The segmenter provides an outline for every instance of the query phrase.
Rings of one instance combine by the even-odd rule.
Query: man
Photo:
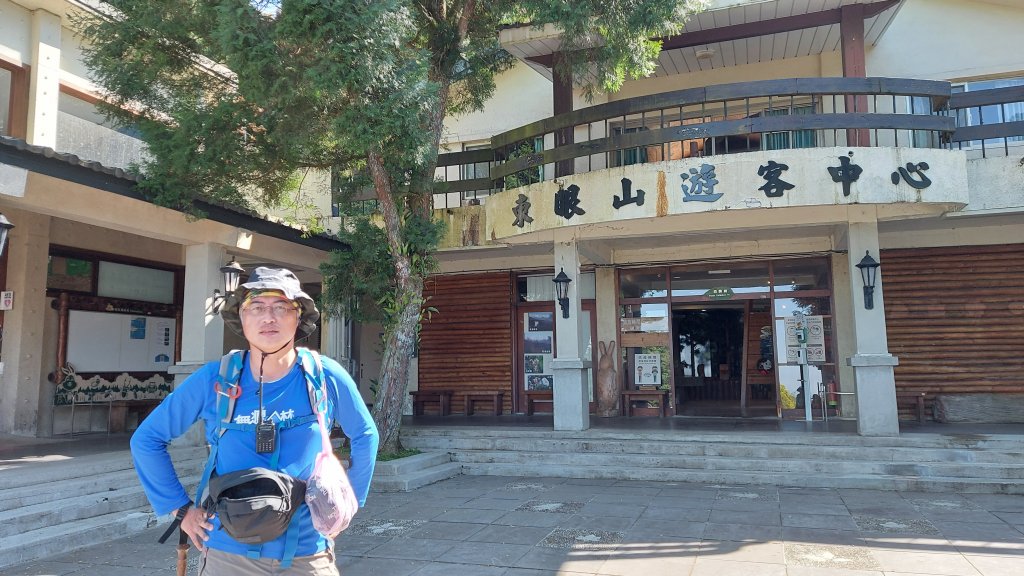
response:
[[[219,517],[195,506],[175,472],[166,448],[170,441],[186,432],[193,423],[202,418],[208,442],[215,447],[214,474],[219,475],[256,467],[271,469],[301,480],[307,480],[322,446],[321,431],[314,417],[306,379],[294,342],[313,332],[320,313],[293,273],[284,269],[259,267],[228,301],[221,313],[226,326],[246,337],[249,347],[238,383],[240,387],[227,428],[222,432],[217,397],[229,395],[216,383],[221,370],[221,360],[210,362],[191,375],[146,418],[131,439],[132,454],[141,483],[157,515],[175,513],[193,545],[203,553],[201,576],[216,576],[250,574],[337,575],[332,539],[314,530],[307,505],[299,505],[288,527],[298,532],[297,544],[287,542],[289,534],[257,546],[236,541],[222,527]],[[339,364],[323,356],[323,384],[330,404],[324,419],[337,421],[351,441],[350,482],[361,507],[365,503],[376,458],[379,435],[353,380]],[[273,429],[256,447],[256,425],[265,425]]]

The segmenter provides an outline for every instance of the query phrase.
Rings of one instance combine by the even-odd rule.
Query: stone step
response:
[[[1015,450],[989,449],[982,450],[958,448],[889,446],[828,445],[818,446],[741,442],[734,438],[730,441],[706,442],[701,440],[685,441],[607,440],[585,439],[546,439],[530,437],[471,437],[417,435],[403,437],[403,443],[421,450],[496,450],[573,453],[594,452],[631,454],[711,456],[749,458],[791,459],[802,460],[813,454],[815,458],[828,461],[848,461],[852,460],[906,462],[968,462],[998,464],[1015,464],[1024,460],[1020,443],[1014,446]]]
[[[136,483],[120,488],[109,488],[107,491],[68,496],[56,502],[52,501],[18,507],[0,513],[0,541],[7,537],[45,527],[68,523],[107,514],[143,509],[149,505],[142,488]]]
[[[906,434],[896,437],[874,437],[835,433],[731,433],[688,431],[644,430],[614,430],[554,431],[549,429],[500,427],[416,428],[411,426],[402,429],[402,440],[421,438],[473,439],[482,440],[493,439],[574,440],[592,442],[621,441],[692,444],[714,444],[718,443],[765,446],[769,445],[794,446],[806,448],[818,446],[965,449],[1003,450],[1017,454],[1024,454],[1024,435],[932,434]]]
[[[539,463],[554,467],[597,466],[625,469],[631,468],[755,472],[778,474],[782,473],[824,475],[863,475],[870,474],[913,477],[951,477],[1024,481],[1024,465],[1009,466],[994,464],[962,464],[938,462],[918,463],[905,463],[886,461],[856,461],[811,459],[799,460],[793,459],[783,460],[724,457],[602,453],[580,453],[530,452],[465,450],[452,452],[453,459],[464,464],[477,463],[505,463],[518,464]]]
[[[86,547],[131,535],[154,525],[155,519],[152,513],[141,509],[137,510],[115,512],[73,522],[59,524],[25,532],[0,539],[0,574],[7,567],[67,553]]]
[[[14,488],[0,490],[0,512],[12,510],[22,507],[48,503],[55,504],[67,499],[92,494],[104,494],[112,488],[139,486],[137,475],[129,460],[127,468],[114,468],[103,471],[97,471],[88,476],[74,476],[74,464],[65,465],[70,476],[61,478],[56,469],[48,470],[46,475],[32,474],[35,483]],[[183,460],[175,459],[175,467],[181,478],[187,482],[193,479],[197,482],[205,464],[205,460]]]
[[[130,453],[126,451],[119,451],[79,456],[65,460],[37,463],[8,467],[0,475],[0,491],[60,480],[89,477],[120,470],[134,470]],[[176,447],[169,450],[174,462],[199,460],[206,461],[206,447]]]
[[[572,432],[531,429],[473,428],[446,429],[414,428],[403,431],[403,444],[417,449],[448,452],[470,474],[511,474],[656,480],[674,478],[680,481],[770,484],[803,487],[853,487],[882,489],[963,490],[980,492],[1019,493],[1024,489],[1024,437],[1017,435],[986,436],[976,435],[909,434],[887,438],[864,437],[848,434],[807,434],[779,433],[752,435],[711,432],[592,430]]]
[[[606,466],[579,466],[554,468],[548,464],[498,463],[463,463],[463,473],[467,475],[519,476],[532,477],[556,477],[676,482],[721,485],[766,485],[811,488],[846,488],[907,491],[1012,494],[1024,494],[1024,482],[938,477],[919,478],[879,475],[853,475],[767,474],[760,472],[725,470],[610,468]]]
[[[372,486],[374,491],[381,492],[407,492],[415,489],[460,475],[462,471],[462,464],[450,462],[446,464],[436,466],[405,475],[392,477],[375,477]]]
[[[388,461],[378,461],[375,466],[374,476],[393,476],[407,474],[431,467],[449,463],[451,459],[449,455],[443,452],[423,452],[415,455]]]
[[[156,520],[138,480],[129,452],[122,451],[80,456],[62,461],[26,464],[4,470],[0,493],[0,574],[4,567],[61,554],[126,536],[153,524]],[[205,464],[206,448],[175,448],[171,449],[172,460],[187,489],[192,491]]]
[[[405,492],[453,477],[461,474],[461,465],[451,462],[451,455],[441,452],[439,453],[423,453],[412,456],[391,461],[380,462],[376,465],[371,486],[371,490],[379,492]]]

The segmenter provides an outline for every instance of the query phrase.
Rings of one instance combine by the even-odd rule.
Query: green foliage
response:
[[[780,385],[779,390],[781,405],[782,409],[794,409],[796,406],[796,399],[784,385]]]
[[[539,29],[546,24],[554,24],[561,30],[560,45],[564,56],[557,69],[564,76],[569,72],[588,100],[600,92],[616,92],[626,79],[648,77],[653,71],[662,44],[652,38],[678,34],[687,15],[707,7],[707,0],[650,1],[634,0],[576,0],[572,2],[557,0],[533,0],[513,3],[504,17],[505,23],[528,23]]]
[[[421,453],[421,451],[417,449],[402,449],[395,452],[380,452],[377,456],[377,461],[388,461],[416,455]]]
[[[416,455],[422,453],[419,449],[401,449],[394,452],[379,452],[377,455],[377,462],[389,461]],[[347,443],[345,445],[334,450],[335,456],[342,460],[348,460],[350,457],[350,448]]]
[[[324,283],[321,296],[326,314],[343,313],[358,321],[376,321],[383,320],[377,307],[372,305],[391,290],[394,276],[394,266],[383,231],[366,218],[357,218],[352,228],[339,234],[350,247],[349,251],[332,251],[327,261],[321,265],[321,271],[330,281]]]
[[[510,174],[504,178],[504,189],[508,190],[535,183],[541,181],[541,166],[534,166],[524,170]],[[539,152],[532,142],[526,142],[524,141],[514,146],[508,154],[508,160],[522,157]]]
[[[395,319],[406,303],[399,298],[393,259],[384,230],[375,224],[372,217],[352,217],[353,227],[338,234],[351,248],[347,251],[335,251],[321,267],[321,271],[329,281],[325,283],[322,295],[325,310],[329,313],[343,313],[359,321],[379,321],[388,329],[392,327]],[[402,248],[402,254],[408,257],[414,273],[425,277],[436,268],[436,261],[432,254],[444,232],[444,222],[432,220],[407,211],[402,228],[402,236],[406,241]]]
[[[304,168],[328,169],[358,162],[373,148],[400,165],[416,166],[429,157],[429,135],[422,130],[437,98],[437,84],[424,81],[429,67],[428,54],[408,41],[418,32],[408,3],[392,1],[354,2],[325,0],[285,1],[276,17],[268,17],[244,0],[204,2],[133,0],[113,0],[108,3],[124,17],[112,18],[87,17],[77,23],[86,42],[85,59],[96,78],[113,95],[107,111],[123,123],[135,125],[149,146],[151,160],[141,167],[146,176],[142,188],[159,203],[186,208],[197,196],[238,206],[276,205],[295,190],[295,173]]]

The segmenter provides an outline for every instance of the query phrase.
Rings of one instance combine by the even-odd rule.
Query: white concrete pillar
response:
[[[566,242],[556,241],[554,245],[555,275],[563,269],[572,281],[568,284],[569,317],[564,319],[560,306],[555,303],[556,354],[553,360],[553,394],[554,430],[584,431],[590,427],[589,414],[589,393],[587,375],[591,362],[582,359],[581,329],[580,320],[582,311],[579,293],[579,278],[580,274],[579,257],[574,239]]]
[[[174,376],[174,388],[178,386],[190,375],[207,362],[220,358],[224,353],[224,323],[214,311],[214,289],[224,292],[223,277],[219,269],[228,262],[226,250],[223,246],[207,243],[185,246],[185,280],[182,319],[182,337],[181,358],[178,363],[169,368],[168,372]],[[199,446],[205,442],[204,429],[201,421],[175,442],[179,445]],[[239,282],[246,281],[244,276]]]
[[[46,379],[46,375],[53,367],[43,366],[44,327],[47,302],[45,295],[47,278],[50,220],[48,216],[6,209],[2,210],[15,226],[11,231],[7,242],[8,265],[6,289],[14,292],[13,308],[4,313],[2,356],[4,366],[0,388],[0,433],[34,436],[38,433],[39,411],[41,406],[47,405],[47,399],[42,396],[44,390],[52,396],[53,387]]]
[[[848,268],[853,307],[853,328],[856,344],[855,353],[846,361],[855,371],[858,433],[867,436],[898,436],[899,430],[893,367],[898,364],[898,359],[888,353],[882,282],[884,263],[880,259],[877,223],[873,213],[860,220],[849,222],[848,239]],[[861,273],[856,265],[864,256],[866,252],[883,264],[878,270],[874,296],[874,306],[872,310],[865,309],[864,291]]]
[[[227,263],[226,251],[223,246],[207,243],[186,247],[186,263],[183,314],[183,334],[189,336],[182,341],[181,361],[202,363],[219,358],[223,355],[224,325],[218,314],[214,312],[214,290],[224,293],[223,276],[219,269]],[[246,278],[242,278],[239,282],[245,282]]]
[[[34,10],[31,17],[31,60],[28,121],[27,126],[27,141],[31,144],[56,149],[60,79],[60,70],[61,22],[60,17],[44,10]]]
[[[343,316],[335,316],[329,317],[322,315],[320,320],[321,338],[321,353],[335,360],[351,373],[351,365],[352,361],[351,354],[351,323]]]

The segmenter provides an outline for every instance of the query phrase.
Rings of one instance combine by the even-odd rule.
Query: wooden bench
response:
[[[503,392],[472,392],[464,394],[464,411],[467,416],[474,414],[474,402],[492,402],[493,415],[501,415],[503,407]]]
[[[553,412],[553,391],[528,390],[525,392],[526,396],[526,415],[533,415],[536,408],[536,403],[551,403],[551,411]]]
[[[452,390],[422,390],[418,391],[408,392],[413,399],[413,416],[424,415],[424,405],[429,402],[431,403],[436,402],[439,404],[439,416],[446,416],[450,414]]]
[[[658,401],[661,414],[662,417],[667,417],[668,413],[668,391],[662,390],[651,390],[647,391],[633,390],[621,391],[623,403],[623,410],[628,418],[633,416],[633,401]]]
[[[925,402],[927,393],[923,392],[905,393],[900,393],[896,393],[897,401],[902,400],[915,403],[916,417],[918,423],[925,423]]]

